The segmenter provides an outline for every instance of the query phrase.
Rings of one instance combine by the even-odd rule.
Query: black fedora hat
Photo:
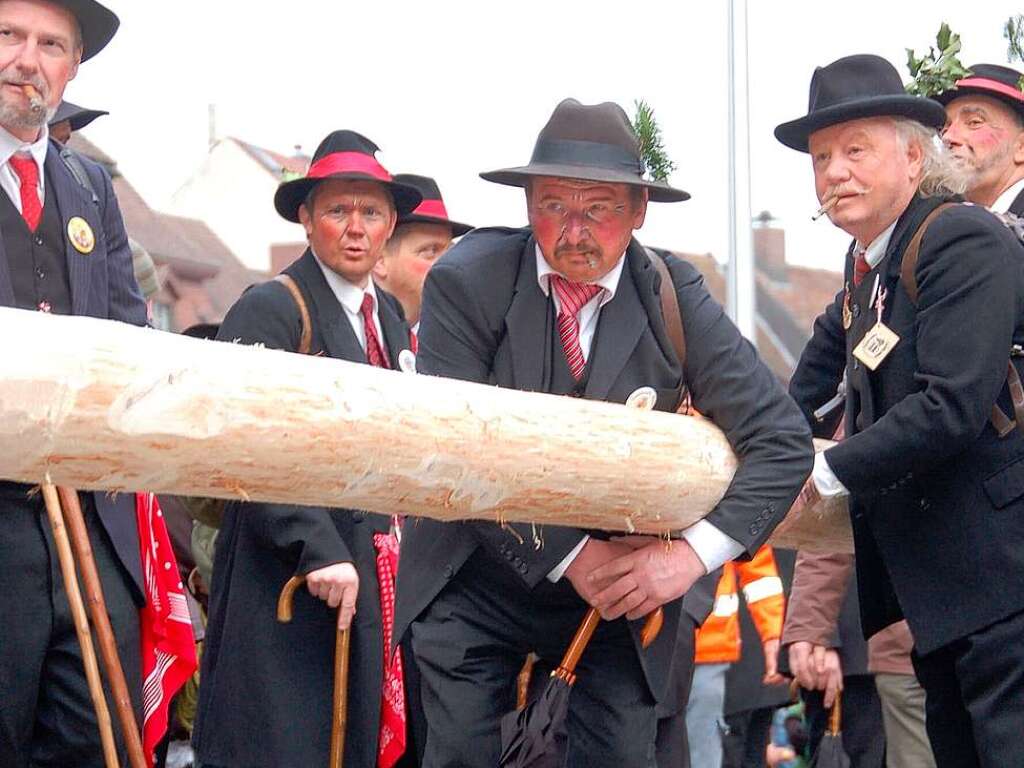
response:
[[[421,202],[422,196],[414,187],[395,182],[390,173],[374,158],[380,147],[354,130],[337,130],[328,135],[320,144],[315,153],[311,164],[305,176],[281,184],[276,191],[274,199],[275,208],[282,217],[293,222],[299,222],[298,210],[313,187],[327,179],[336,179],[377,182],[389,190],[393,198],[399,216],[411,212]]]
[[[50,127],[69,120],[72,131],[77,131],[85,127],[99,117],[108,115],[108,111],[87,109],[64,100],[59,106],[56,112],[49,122]]]
[[[523,187],[532,177],[545,176],[624,184],[647,188],[651,202],[675,202],[689,199],[689,194],[666,183],[643,178],[644,168],[635,133],[625,112],[616,104],[609,102],[587,106],[572,98],[561,101],[538,136],[529,165],[498,170],[479,174],[486,180],[501,184]]]
[[[1024,119],[1024,94],[1019,85],[1024,74],[1010,67],[988,64],[977,64],[968,68],[971,75],[956,82],[955,87],[933,97],[941,104],[946,105],[957,98],[968,95],[982,95],[1000,100],[1013,109]]]
[[[397,225],[418,223],[431,224],[442,224],[450,226],[454,237],[458,237],[465,234],[474,228],[470,225],[453,221],[449,217],[437,183],[433,178],[414,174],[395,174],[394,181],[417,189],[422,194],[422,201],[412,212],[398,216]]]
[[[120,25],[120,21],[116,14],[95,0],[55,0],[56,4],[66,9],[76,18],[81,32],[83,49],[81,60],[85,61],[93,57],[109,43]]]
[[[945,111],[933,101],[927,98],[907,94],[899,74],[893,65],[881,57],[869,54],[860,54],[841,58],[826,66],[815,68],[810,85],[808,114],[798,119],[781,124],[774,131],[776,138],[786,146],[804,152],[808,152],[808,138],[811,133],[833,125],[857,119],[884,116],[905,117],[940,130],[945,122]]]

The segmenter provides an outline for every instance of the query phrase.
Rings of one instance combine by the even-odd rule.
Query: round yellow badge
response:
[[[74,217],[69,220],[67,227],[67,234],[73,246],[82,254],[88,254],[92,252],[95,246],[95,236],[90,226],[86,220],[80,217]]]

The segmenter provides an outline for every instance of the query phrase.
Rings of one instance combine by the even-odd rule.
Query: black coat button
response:
[[[518,565],[518,569],[520,573],[524,575],[528,573],[529,570],[528,565],[524,562],[520,561]]]
[[[451,565],[446,565],[443,572],[446,579],[451,579],[454,574],[454,570]]]
[[[41,236],[37,235],[36,235],[34,239],[35,244],[38,246],[42,246],[44,241],[43,240]]]

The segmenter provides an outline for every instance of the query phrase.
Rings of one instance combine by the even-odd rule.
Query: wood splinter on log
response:
[[[469,519],[567,525],[661,535],[691,525],[715,507],[732,478],[737,462],[722,432],[706,419],[656,412],[644,412],[614,404],[517,391],[239,345],[216,343],[95,319],[0,308],[2,369],[0,373],[0,477],[35,484],[49,473],[55,483],[88,490],[136,490],[360,509],[448,520]],[[822,504],[780,524],[774,544],[850,552],[850,527],[843,503]]]

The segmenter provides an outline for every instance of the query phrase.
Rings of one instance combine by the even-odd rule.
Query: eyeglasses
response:
[[[571,218],[579,217],[585,223],[606,224],[623,217],[627,211],[627,206],[623,204],[614,204],[607,202],[594,202],[585,204],[581,206],[569,206],[560,201],[549,200],[540,202],[534,206],[534,210],[537,215],[555,221],[566,222]]]

